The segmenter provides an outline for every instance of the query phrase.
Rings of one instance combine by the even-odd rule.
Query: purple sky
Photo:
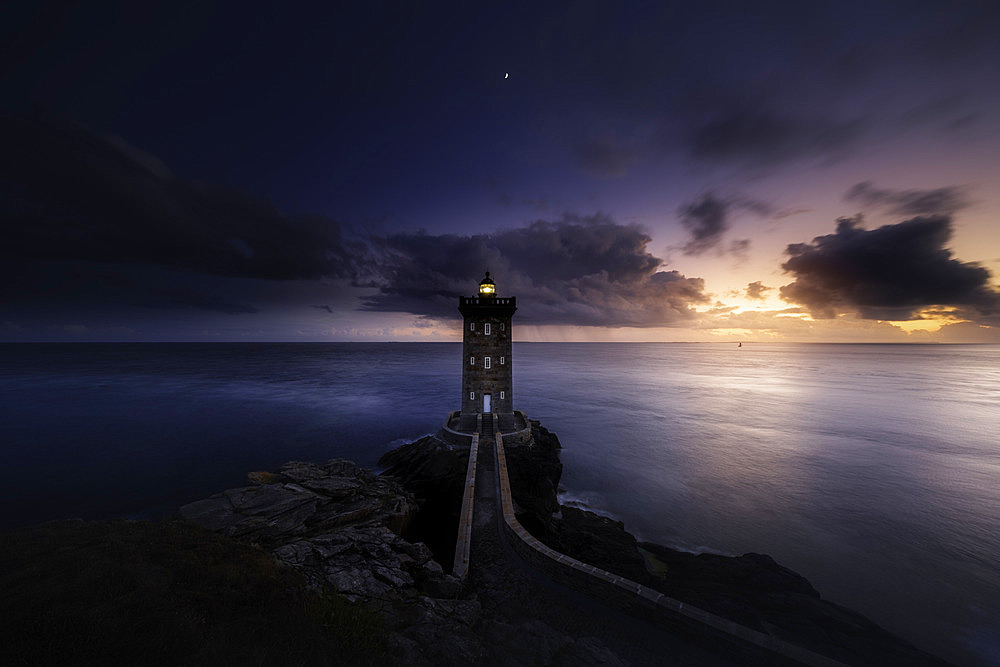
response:
[[[994,3],[910,2],[660,3],[510,3],[464,7],[425,3],[282,4],[224,3],[10,4],[0,11],[3,82],[0,92],[1,340],[449,340],[458,338],[456,296],[471,293],[488,267],[502,294],[519,296],[518,335],[523,340],[735,340],[1000,342],[1000,85],[1000,11]]]

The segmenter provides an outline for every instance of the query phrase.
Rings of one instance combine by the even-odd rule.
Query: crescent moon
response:
[[[509,78],[509,73],[505,73],[505,77],[504,77],[505,79]]]

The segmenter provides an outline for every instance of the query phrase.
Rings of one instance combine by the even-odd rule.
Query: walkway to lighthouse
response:
[[[628,615],[554,582],[515,553],[501,531],[494,435],[483,432],[479,437],[471,547],[471,565],[468,576],[472,589],[477,591],[485,615],[509,619],[512,624],[533,627],[545,625],[576,637],[592,637],[609,649],[622,660],[634,665],[668,665],[672,664],[725,665],[736,663],[685,640],[652,623]],[[489,656],[487,664],[505,664],[530,662],[532,635],[524,636],[526,654],[522,656]]]

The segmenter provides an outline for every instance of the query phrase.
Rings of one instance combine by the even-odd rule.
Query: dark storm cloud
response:
[[[196,311],[229,315],[243,315],[259,313],[257,288],[262,282],[199,274],[152,265],[120,264],[74,260],[47,260],[7,258],[0,262],[0,317],[20,317],[35,320],[49,320],[53,317],[109,321],[148,321],[152,315],[151,311]]]
[[[728,249],[728,253],[736,258],[740,262],[746,261],[748,257],[750,248],[752,244],[751,239],[737,239],[730,242]]]
[[[948,215],[916,217],[906,221],[869,230],[862,229],[860,217],[839,219],[835,233],[814,238],[811,243],[790,244],[786,251],[790,258],[781,267],[795,276],[795,281],[780,288],[781,298],[806,307],[814,318],[831,318],[842,312],[856,312],[865,319],[902,320],[918,318],[917,312],[928,306],[948,306],[960,308],[966,316],[982,322],[996,322],[1000,309],[1000,295],[990,284],[990,272],[981,265],[955,260],[946,246],[952,234],[952,221]]]
[[[158,288],[151,290],[150,300],[140,305],[152,308],[167,309],[190,309],[211,311],[228,314],[243,314],[260,312],[257,308],[247,303],[231,301],[214,294],[207,294],[199,290],[179,288]]]
[[[878,188],[870,181],[864,181],[852,186],[844,195],[845,201],[853,201],[865,206],[885,208],[890,213],[901,215],[918,215],[951,214],[969,205],[965,188],[956,186],[928,189],[897,190]]]
[[[0,256],[41,260],[81,260],[119,264],[156,265],[210,275],[280,280],[354,276],[358,264],[353,256],[362,247],[346,243],[336,222],[324,217],[286,216],[269,204],[234,190],[175,178],[161,162],[118,139],[101,136],[73,122],[49,115],[0,115],[0,195],[5,200],[0,219],[6,232]]]
[[[682,252],[687,255],[700,255],[712,249],[718,249],[730,225],[730,217],[733,212],[739,210],[751,212],[759,216],[768,214],[771,209],[766,203],[746,197],[721,198],[710,192],[691,202],[680,206],[677,213],[681,223],[692,237],[682,248]],[[749,239],[735,240],[730,244],[729,251],[736,255],[745,255],[750,245]]]
[[[684,205],[679,208],[678,213],[681,223],[690,234],[692,238],[683,248],[683,252],[688,255],[699,255],[718,245],[728,228],[728,223],[726,219],[729,207],[727,203],[715,197],[710,192],[698,200]]]
[[[689,81],[671,116],[679,119],[678,143],[697,159],[756,170],[769,169],[792,161],[830,163],[907,132],[955,133],[995,114],[993,101],[982,95],[983,82],[996,79],[1000,47],[995,37],[998,17],[997,3],[966,3],[960,9],[934,2],[901,4],[893,8],[873,2],[853,6],[789,3],[780,9],[744,11],[734,7],[728,15],[733,24],[706,31],[715,49],[697,62],[699,78]]]
[[[695,129],[691,139],[691,150],[695,157],[722,161],[731,160],[757,165],[769,165],[804,157],[835,158],[861,137],[865,124],[859,120],[846,120],[797,117],[775,113],[766,109],[733,108],[699,124]]]
[[[620,225],[606,215],[580,216],[566,214],[557,221],[537,221],[526,227],[470,236],[460,235],[396,234],[385,239],[380,248],[385,275],[378,294],[366,301],[367,310],[398,311],[449,318],[456,317],[456,297],[472,293],[485,268],[490,270],[497,281],[499,294],[522,296],[522,321],[541,324],[568,324],[602,326],[669,326],[683,323],[693,316],[692,306],[708,301],[701,278],[688,278],[675,271],[660,271],[662,261],[645,250],[651,239],[639,226]]]
[[[368,237],[363,241],[346,239],[336,223],[323,217],[286,216],[267,203],[221,187],[177,179],[162,162],[117,138],[101,136],[71,121],[46,115],[20,116],[0,116],[0,138],[5,148],[0,163],[0,189],[5,205],[0,215],[7,235],[0,250],[7,279],[1,289],[7,308],[28,314],[48,307],[109,314],[138,309],[196,310],[235,315],[257,313],[276,281],[320,284],[320,279],[332,279],[329,289],[348,283],[377,289],[364,308],[454,318],[456,297],[473,291],[485,268],[495,271],[503,292],[523,295],[533,306],[524,309],[527,321],[616,326],[672,325],[691,318],[693,305],[707,301],[702,280],[661,269],[662,261],[645,250],[651,238],[637,226],[620,225],[606,215],[564,215],[561,219],[488,234],[431,236],[420,232]],[[328,305],[313,306],[332,313]]]
[[[749,283],[745,291],[745,296],[748,298],[758,300],[762,300],[766,297],[766,293],[774,288],[763,285],[762,281],[754,281],[756,282]]]

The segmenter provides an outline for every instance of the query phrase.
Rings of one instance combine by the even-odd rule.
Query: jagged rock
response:
[[[346,460],[335,459],[323,464],[288,462],[272,473],[255,472],[249,476],[254,485],[228,490],[180,508],[184,517],[207,528],[249,540],[270,551],[279,562],[302,573],[313,589],[332,588],[351,600],[379,609],[397,633],[392,642],[412,664],[469,664],[485,652],[481,639],[469,628],[480,615],[476,600],[456,600],[461,588],[460,581],[446,573],[425,544],[406,541],[399,535],[417,511],[413,497],[392,479],[380,478]]]
[[[519,521],[529,530],[537,527],[546,530],[550,529],[552,516],[560,509],[557,496],[557,490],[562,471],[562,464],[559,458],[560,444],[557,437],[534,420],[530,420],[532,437],[527,444],[505,446],[511,489]]]
[[[445,575],[438,577],[431,577],[424,579],[421,585],[421,590],[428,595],[435,598],[455,598],[461,591],[461,582],[456,578],[450,575]]]
[[[434,436],[428,436],[412,443],[406,444],[383,455],[378,462],[384,469],[383,476],[395,479],[417,498],[421,510],[401,535],[415,542],[423,542],[429,545],[437,559],[444,563],[450,563],[454,560],[455,537],[457,533],[462,496],[468,464],[468,449],[454,446]]]
[[[333,534],[331,535],[325,535],[314,538],[308,542],[322,560],[329,559],[353,548],[354,544],[349,535],[345,534]]]
[[[634,536],[626,531],[622,522],[576,508],[563,506],[559,518],[552,518],[550,531],[535,535],[541,540],[558,551],[573,555],[579,560],[637,581],[643,581],[648,575],[644,559],[638,549],[638,544]]]
[[[281,562],[292,567],[300,566],[306,564],[310,558],[314,556],[316,550],[313,544],[308,541],[300,541],[294,543],[281,546],[274,550],[275,557]]]
[[[324,467],[308,462],[292,461],[286,463],[279,467],[277,473],[296,482],[300,482],[315,479],[331,476]]]
[[[318,492],[335,499],[345,498],[351,495],[358,490],[362,483],[357,480],[335,477],[303,481],[302,484],[305,488]]]
[[[401,589],[399,588],[412,587],[415,583],[414,578],[400,568],[389,567],[382,565],[373,565],[371,571],[376,578],[389,584],[394,588]]]
[[[339,592],[354,600],[361,599],[387,599],[392,586],[376,578],[372,568],[360,566],[333,570],[326,568],[324,572],[326,580]]]
[[[404,547],[407,554],[414,559],[417,564],[422,565],[433,558],[433,554],[425,544],[419,542],[415,543],[409,543]]]

